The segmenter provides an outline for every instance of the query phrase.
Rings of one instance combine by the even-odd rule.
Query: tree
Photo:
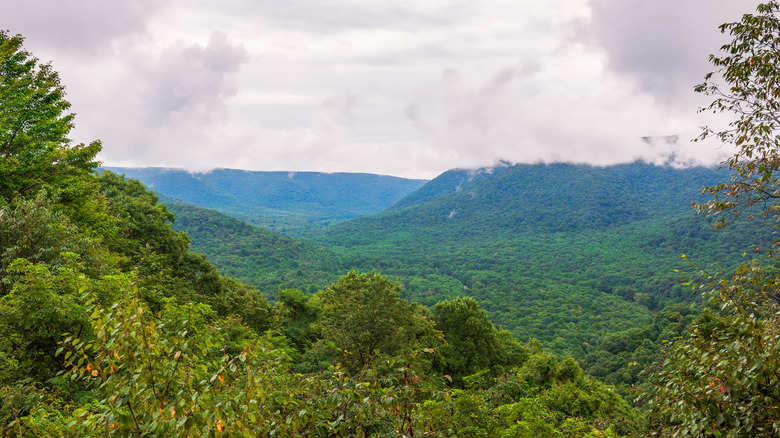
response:
[[[17,197],[29,198],[35,196],[43,188],[55,190],[68,214],[79,222],[97,222],[99,218],[93,217],[96,186],[94,169],[100,164],[95,159],[102,146],[96,141],[89,144],[72,145],[67,136],[73,127],[74,114],[67,112],[71,104],[65,99],[65,92],[58,75],[49,64],[42,64],[22,48],[23,39],[20,35],[10,36],[6,31],[0,31],[0,198],[8,202]]]
[[[80,332],[88,323],[86,312],[78,299],[80,289],[84,288],[86,282],[75,267],[67,266],[59,269],[58,275],[53,275],[45,265],[34,265],[18,258],[11,266],[10,270],[15,271],[21,277],[9,294],[0,298],[0,336],[3,340],[0,350],[0,354],[11,359],[13,365],[8,368],[17,372],[16,378],[33,376],[43,381],[54,376],[56,372],[64,369],[62,359],[55,354],[64,332]],[[71,264],[75,264],[75,254],[69,254]]]
[[[499,331],[490,321],[486,313],[472,297],[462,297],[437,303],[434,308],[436,328],[444,334],[447,345],[442,349],[444,373],[451,375],[456,384],[462,384],[463,377],[485,370],[490,371],[495,375],[504,371],[504,367],[519,366],[526,360],[528,353],[507,331]]]
[[[311,299],[303,294],[300,290],[294,289],[283,289],[278,292],[276,298],[276,304],[274,308],[278,316],[281,332],[289,339],[291,343],[300,353],[304,353],[315,342],[318,337],[318,333],[314,330],[312,326],[317,319],[320,310]]]
[[[75,227],[62,212],[52,212],[53,200],[42,192],[33,199],[19,200],[12,205],[0,206],[0,298],[8,293],[16,277],[6,270],[15,259],[22,258],[34,263],[44,263],[51,268],[58,268],[66,265],[65,252],[79,254],[88,274],[96,275],[107,270],[107,251],[99,245],[98,240]]]
[[[367,365],[378,355],[395,355],[405,353],[417,348],[436,348],[442,343],[441,335],[433,327],[433,323],[425,315],[421,307],[401,299],[398,292],[400,286],[377,272],[361,274],[351,270],[335,284],[317,293],[316,298],[322,306],[320,323],[324,342],[332,342],[339,351],[339,359],[349,373],[355,373]]]
[[[758,5],[757,14],[745,14],[741,21],[723,24],[720,28],[721,32],[730,34],[734,40],[721,48],[722,56],[711,55],[710,60],[719,70],[706,75],[705,82],[696,87],[696,91],[715,97],[711,104],[700,111],[733,113],[736,117],[725,129],[715,130],[710,127],[705,127],[699,139],[713,137],[736,146],[736,152],[721,164],[732,171],[729,182],[702,189],[703,193],[715,197],[708,202],[695,205],[700,212],[711,214],[727,213],[720,220],[721,226],[754,207],[777,221],[780,217],[780,178],[778,174],[780,168],[780,84],[780,4],[774,0]]]
[[[652,404],[662,423],[662,432],[675,436],[778,436],[780,432],[780,391],[777,386],[780,373],[780,301],[777,294],[780,278],[776,272],[754,261],[743,264],[733,275],[699,273],[704,283],[691,283],[695,290],[703,295],[713,311],[693,324],[693,331],[670,346],[655,375],[657,389]],[[715,196],[708,202],[696,205],[699,211],[708,214],[724,214],[717,226],[722,226],[746,213],[760,212],[769,217],[771,226],[777,226],[780,215],[780,179],[777,174],[780,169],[780,104],[780,4],[774,0],[758,5],[757,13],[744,15],[741,21],[722,25],[720,30],[733,36],[732,42],[723,46],[721,56],[710,56],[711,62],[721,70],[706,75],[706,82],[698,86],[696,90],[716,97],[705,110],[733,113],[737,118],[720,132],[706,127],[700,138],[715,137],[736,147],[735,153],[722,164],[732,172],[730,182],[703,189],[703,193]],[[780,240],[776,239],[767,253],[769,259]],[[715,73],[719,73],[726,86],[714,82]]]
[[[105,199],[109,213],[116,218],[117,228],[115,235],[107,243],[111,250],[129,258],[131,263],[138,263],[143,252],[148,249],[157,253],[178,256],[187,251],[189,240],[185,233],[178,233],[169,226],[176,218],[164,205],[160,204],[157,196],[137,180],[126,178],[105,170],[99,179],[101,193]]]
[[[656,397],[652,404],[666,426],[666,431],[676,436],[777,436],[780,431],[780,388],[777,383],[780,372],[780,309],[776,296],[780,278],[755,263],[742,265],[731,278],[711,275],[712,282],[697,286],[718,314],[696,319],[692,333],[670,346],[654,377],[657,385]]]

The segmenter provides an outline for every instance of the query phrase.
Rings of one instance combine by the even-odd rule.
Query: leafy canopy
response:
[[[426,349],[436,347],[442,343],[441,334],[434,329],[433,325],[420,306],[401,299],[399,292],[400,286],[376,272],[361,274],[351,270],[335,284],[318,293],[316,297],[322,307],[320,323],[325,342],[331,342],[339,351],[340,361],[351,374],[359,371],[377,357],[407,353],[418,348]]]

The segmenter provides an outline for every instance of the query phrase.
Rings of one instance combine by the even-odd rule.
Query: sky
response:
[[[59,72],[75,116],[74,142],[103,141],[99,159],[107,166],[162,166],[202,172],[216,168],[279,171],[361,172],[429,179],[449,169],[487,167],[500,160],[516,163],[563,162],[605,165],[642,160],[654,163],[713,165],[729,153],[728,145],[693,141],[704,124],[718,126],[729,119],[697,112],[708,100],[692,90],[713,69],[707,58],[728,40],[717,27],[754,11],[758,1],[742,0],[231,0],[0,0],[0,29],[25,36],[25,48]]]

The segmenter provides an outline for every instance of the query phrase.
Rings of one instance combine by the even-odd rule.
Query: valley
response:
[[[689,205],[700,198],[697,188],[722,182],[724,176],[707,168],[677,169],[637,163],[602,168],[582,165],[510,165],[502,163],[490,169],[448,171],[408,194],[382,212],[348,220],[329,227],[314,226],[296,230],[297,240],[253,227],[226,216],[233,210],[209,211],[167,197],[184,190],[173,185],[161,196],[176,218],[173,227],[190,235],[193,250],[201,252],[224,274],[254,285],[272,301],[280,289],[296,288],[311,295],[350,270],[381,272],[402,285],[402,297],[427,306],[464,296],[472,297],[487,311],[492,322],[505,329],[521,342],[538,339],[559,357],[577,357],[589,373],[616,385],[638,384],[639,366],[626,373],[629,362],[648,366],[655,354],[636,357],[636,348],[646,341],[644,348],[661,343],[663,327],[651,331],[656,313],[674,305],[685,307],[694,301],[685,272],[716,264],[727,269],[747,260],[743,256],[772,236],[756,234],[757,227],[739,226],[715,231],[709,219],[696,215]],[[631,332],[635,339],[623,348],[607,347],[608,340]],[[333,211],[355,207],[351,200],[348,207],[328,206]],[[367,187],[355,187],[354,192],[367,192]],[[236,204],[248,202],[236,195]]]

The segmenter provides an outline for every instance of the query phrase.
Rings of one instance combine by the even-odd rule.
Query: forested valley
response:
[[[433,308],[437,302],[465,296],[474,298],[496,324],[524,343],[537,338],[557,357],[575,357],[588,374],[626,391],[643,382],[640,372],[657,358],[661,342],[675,337],[698,314],[690,305],[695,295],[682,283],[693,262],[706,268],[717,262],[728,270],[755,256],[756,236],[764,246],[772,236],[752,221],[749,225],[718,230],[691,209],[690,200],[699,197],[696,188],[728,180],[710,168],[675,169],[638,163],[604,168],[567,165],[516,165],[478,171],[451,170],[404,198],[386,212],[307,234],[304,243],[254,227],[218,213],[168,199],[164,202],[177,218],[172,227],[188,234],[196,251],[201,252],[223,273],[253,285],[271,299],[279,289],[299,289],[311,295],[351,269],[380,272],[400,284],[401,297]]]
[[[736,144],[741,151],[724,163],[724,169],[676,168],[637,163],[608,167],[566,164],[501,164],[477,171],[452,170],[429,182],[393,179],[393,192],[362,209],[357,201],[369,192],[356,190],[348,213],[274,197],[274,206],[256,204],[242,212],[232,195],[220,195],[213,208],[223,206],[229,215],[181,201],[174,193],[154,192],[139,181],[99,167],[100,141],[76,145],[67,138],[75,122],[57,72],[24,49],[23,38],[0,31],[0,432],[4,436],[248,436],[636,437],[645,436],[777,436],[780,432],[780,356],[775,238],[780,158],[773,96],[780,95],[776,79],[780,5],[772,1],[722,29],[734,38],[724,58],[712,57],[732,86],[726,91],[707,81],[697,89],[716,97],[710,109],[740,114],[727,131],[703,133]],[[251,225],[242,220],[276,227],[290,236]],[[360,177],[379,187],[382,178]]]

